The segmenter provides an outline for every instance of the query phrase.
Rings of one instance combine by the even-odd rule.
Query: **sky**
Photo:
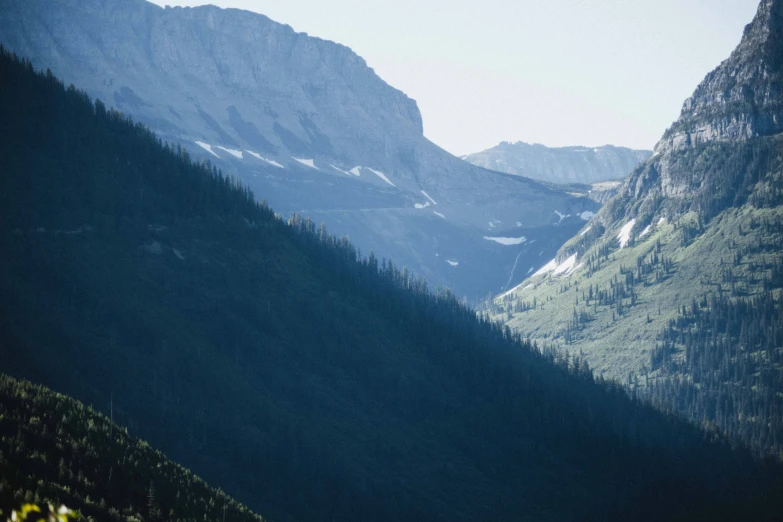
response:
[[[678,115],[682,105],[705,75],[730,54],[757,10],[757,0],[285,0],[153,0],[160,5],[196,6],[207,3],[256,11],[305,33],[347,45],[366,60],[381,78],[417,101],[423,117],[425,137],[454,154],[461,155],[483,150],[503,141],[522,141],[553,146],[612,144],[650,150]]]

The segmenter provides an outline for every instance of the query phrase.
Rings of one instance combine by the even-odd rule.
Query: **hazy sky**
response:
[[[299,31],[347,45],[365,59],[383,79],[416,100],[423,114],[425,136],[457,155],[483,150],[503,141],[539,142],[550,146],[615,144],[639,148],[652,148],[704,75],[724,60],[740,40],[743,28],[754,16],[759,0],[214,0],[208,1],[154,0],[161,5],[201,5],[207,3],[256,11]]]

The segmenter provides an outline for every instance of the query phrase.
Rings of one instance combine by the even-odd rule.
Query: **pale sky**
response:
[[[416,100],[423,115],[425,136],[453,154],[461,155],[486,149],[502,141],[527,141],[551,146],[612,144],[640,148],[652,148],[664,131],[677,117],[683,102],[706,74],[726,58],[741,38],[743,27],[753,19],[759,0],[249,0],[153,0],[160,5],[194,6],[207,3],[256,11],[299,31],[350,46],[387,82]]]

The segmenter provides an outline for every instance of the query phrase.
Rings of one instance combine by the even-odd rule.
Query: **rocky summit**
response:
[[[467,155],[463,159],[475,165],[489,169],[548,182],[563,184],[579,183],[590,184],[621,179],[627,176],[637,165],[650,157],[652,151],[638,150],[608,145],[597,147],[585,147],[581,146],[552,148],[539,144],[501,142],[499,145],[483,151]]]
[[[694,93],[684,104],[680,118],[666,133],[656,148],[658,152],[694,146],[700,143],[735,140],[776,134],[783,131],[783,41],[783,5],[777,0],[763,0],[760,4],[755,19],[746,26],[741,42],[728,59],[708,75]]]
[[[42,69],[46,69],[150,127],[164,140],[182,145],[194,157],[208,160],[239,179],[286,218],[295,212],[326,224],[330,232],[349,235],[362,252],[392,259],[435,284],[446,285],[462,296],[481,297],[518,283],[527,273],[544,263],[599,208],[596,202],[526,179],[475,167],[445,152],[423,136],[421,115],[414,100],[384,82],[362,58],[345,46],[309,36],[259,14],[210,6],[191,8],[162,8],[142,0],[0,0],[0,44]]]

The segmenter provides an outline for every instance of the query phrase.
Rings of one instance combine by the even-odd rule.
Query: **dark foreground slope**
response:
[[[92,520],[169,520],[174,521],[223,520],[250,522],[262,522],[262,518],[254,514],[221,491],[213,489],[188,470],[168,460],[145,442],[129,435],[127,430],[115,425],[107,418],[81,403],[43,387],[0,374],[0,501],[0,513],[8,513],[26,503],[64,505],[78,513],[80,520],[90,516]]]
[[[193,164],[182,151],[163,147],[154,135],[78,92],[4,55],[0,60],[0,256],[0,360],[3,371],[49,385],[107,412],[113,399],[114,418],[177,460],[274,520],[578,520],[694,518],[696,512],[761,519],[769,503],[744,504],[750,492],[765,491],[777,470],[764,468],[741,451],[732,452],[718,438],[631,399],[616,385],[595,381],[581,360],[568,359],[568,371],[498,326],[479,320],[446,291],[432,292],[389,262],[358,257],[353,246],[298,218],[286,225],[241,187],[207,166]]]

